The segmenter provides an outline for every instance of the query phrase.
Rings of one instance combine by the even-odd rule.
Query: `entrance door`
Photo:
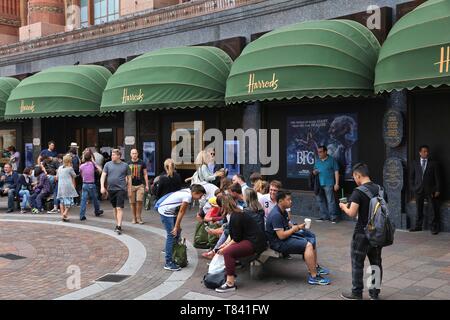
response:
[[[100,153],[106,152],[109,156],[112,149],[116,148],[123,149],[123,128],[77,128],[75,131],[75,141],[81,146],[80,151],[84,150],[85,148],[97,146]]]

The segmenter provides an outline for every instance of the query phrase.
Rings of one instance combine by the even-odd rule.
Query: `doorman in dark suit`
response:
[[[413,162],[410,172],[410,185],[415,194],[417,210],[417,215],[415,227],[409,231],[422,231],[423,219],[424,200],[427,199],[427,202],[432,205],[433,213],[431,229],[432,234],[436,234],[439,232],[440,220],[439,198],[441,190],[441,179],[439,169],[439,164],[435,161],[431,160],[429,156],[430,151],[428,146],[424,145],[419,148],[420,158]]]

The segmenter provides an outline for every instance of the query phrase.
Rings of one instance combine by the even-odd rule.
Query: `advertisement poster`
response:
[[[327,147],[329,155],[335,158],[339,165],[341,175],[344,175],[345,180],[352,180],[352,165],[357,164],[358,146],[358,125],[356,113],[334,114],[287,118],[287,178],[308,178],[311,170],[313,169],[317,154],[317,147],[323,145]]]
[[[156,149],[155,142],[143,142],[143,160],[146,166],[148,176],[155,176],[156,174]]]
[[[34,166],[33,155],[33,144],[31,143],[26,143],[25,146],[25,167],[32,167]]]
[[[224,143],[224,168],[228,170],[228,174],[227,176],[228,178],[232,178],[235,174],[240,174],[239,151],[239,141],[235,140],[225,140]]]

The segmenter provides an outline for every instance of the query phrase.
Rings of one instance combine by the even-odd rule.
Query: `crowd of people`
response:
[[[149,180],[145,164],[139,157],[138,150],[134,149],[130,152],[131,160],[127,163],[121,160],[122,156],[120,149],[113,149],[111,153],[111,161],[108,154],[100,154],[95,147],[87,148],[80,153],[77,143],[71,143],[66,154],[58,154],[55,149],[55,143],[50,141],[47,148],[41,151],[34,167],[27,167],[20,173],[16,172],[20,165],[20,153],[15,152],[15,148],[11,147],[11,161],[5,164],[0,179],[0,195],[8,197],[8,206],[7,213],[15,212],[17,202],[21,213],[31,212],[35,214],[44,213],[46,202],[53,202],[53,208],[46,213],[60,213],[62,221],[69,222],[69,211],[75,207],[79,207],[80,220],[85,221],[88,200],[93,204],[95,217],[103,214],[100,205],[100,198],[109,198],[114,210],[116,221],[115,230],[119,235],[122,231],[122,220],[125,201],[128,197],[134,218],[131,223],[143,224],[142,211],[145,192],[149,191]]]
[[[257,171],[251,175],[248,183],[243,175],[237,174],[229,178],[227,170],[216,164],[214,150],[202,150],[196,158],[196,170],[193,176],[183,181],[190,184],[190,188],[183,188],[183,183],[172,159],[164,160],[164,172],[150,182],[144,161],[140,160],[138,150],[131,150],[131,160],[127,163],[121,160],[122,156],[120,149],[112,149],[110,161],[106,162],[108,155],[101,155],[94,147],[83,150],[80,158],[77,143],[72,143],[66,154],[56,154],[54,142],[50,141],[47,148],[40,153],[35,167],[26,167],[20,175],[17,171],[21,157],[11,148],[11,162],[5,164],[0,179],[0,195],[8,197],[8,212],[14,212],[15,203],[19,202],[20,212],[40,213],[44,211],[44,204],[50,197],[55,204],[49,213],[60,213],[62,221],[69,222],[69,211],[79,205],[80,221],[86,220],[87,201],[92,201],[95,216],[102,215],[99,198],[108,198],[113,208],[116,222],[115,232],[122,234],[123,208],[128,197],[134,224],[143,224],[142,212],[145,193],[152,194],[154,198],[154,208],[159,214],[166,236],[164,269],[174,271],[182,269],[173,261],[173,246],[180,239],[183,218],[193,202],[198,201],[200,209],[196,215],[197,222],[206,225],[205,229],[209,236],[215,237],[214,244],[201,255],[208,260],[217,255],[223,255],[227,281],[215,291],[226,292],[236,290],[235,277],[236,262],[244,258],[260,254],[269,247],[288,259],[294,254],[302,254],[309,273],[306,281],[312,285],[327,285],[331,283],[328,269],[320,265],[317,252],[317,236],[303,223],[299,224],[294,220],[299,216],[291,215],[292,199],[290,192],[282,188],[282,183],[276,180],[266,181]],[[348,201],[339,204],[340,211],[357,220],[351,246],[352,277],[353,285],[352,291],[341,295],[346,299],[362,299],[364,261],[367,256],[371,264],[378,267],[382,277],[381,248],[372,246],[364,233],[370,216],[369,208],[371,199],[360,187],[375,195],[382,189],[371,181],[367,165],[360,163],[353,167],[353,178],[357,186]],[[327,154],[326,146],[318,146],[318,157],[314,167],[313,178],[320,191],[317,195],[321,216],[318,221],[330,220],[336,224],[338,214],[334,194],[339,188],[339,171],[335,160]],[[439,195],[439,182],[436,164],[428,159],[429,148],[423,145],[420,149],[421,161],[416,164],[411,179],[419,196],[419,216],[414,231],[422,230],[423,198],[429,197],[434,205]],[[368,290],[372,299],[378,299],[379,287]],[[437,222],[433,221],[433,234],[437,233]]]
[[[165,250],[165,262],[164,269],[174,271],[182,269],[174,262],[172,254],[173,244],[178,241],[182,229],[181,225],[187,209],[194,201],[199,200],[199,210],[196,216],[199,223],[214,223],[206,229],[209,235],[216,237],[216,244],[201,255],[207,259],[212,259],[216,254],[224,256],[226,275],[226,282],[215,291],[226,292],[236,290],[235,277],[236,262],[241,259],[262,253],[269,246],[287,258],[292,254],[303,255],[309,271],[307,282],[312,285],[327,285],[331,280],[325,277],[330,271],[318,264],[316,236],[302,224],[294,222],[290,214],[292,203],[291,194],[282,188],[281,182],[274,180],[267,183],[259,173],[252,174],[250,178],[251,186],[247,184],[245,177],[237,173],[229,179],[225,170],[215,164],[213,150],[201,151],[196,160],[197,169],[192,177],[185,181],[191,182],[190,188],[182,188],[180,178],[175,169],[173,161],[169,159],[165,162],[165,172],[157,178],[153,187],[156,191],[157,197],[155,206],[161,217],[161,221],[167,234]]]

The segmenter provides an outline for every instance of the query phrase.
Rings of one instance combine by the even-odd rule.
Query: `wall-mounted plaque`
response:
[[[403,187],[404,182],[403,177],[404,172],[402,162],[399,158],[388,158],[385,162],[383,170],[383,176],[384,186],[388,192],[401,191]]]
[[[394,110],[390,110],[384,115],[383,126],[383,137],[386,145],[392,148],[398,147],[402,143],[404,127],[402,114],[398,111]]]

